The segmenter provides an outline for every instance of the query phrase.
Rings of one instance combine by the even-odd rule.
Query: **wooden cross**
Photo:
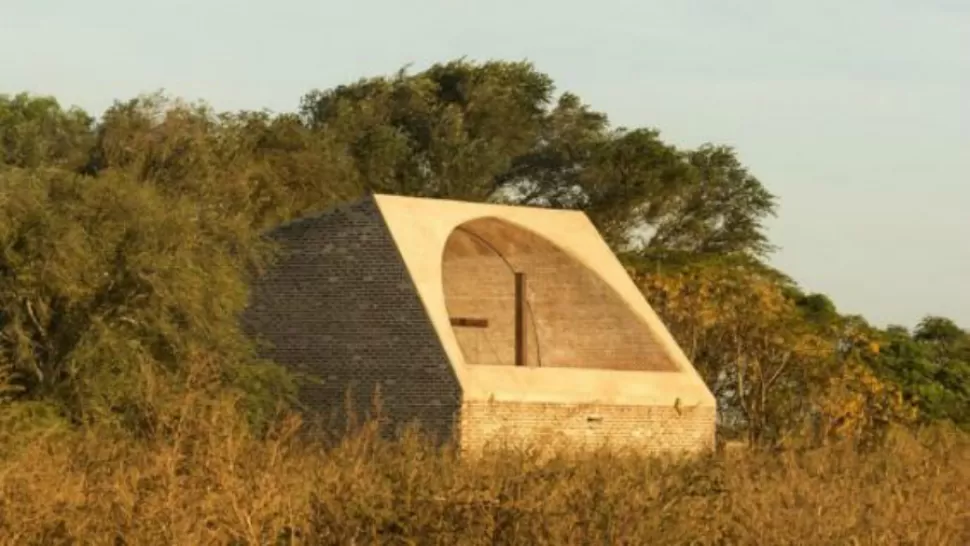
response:
[[[515,366],[526,366],[526,364],[525,297],[525,273],[515,272],[515,279],[514,293],[515,303],[514,308],[515,346]],[[488,319],[467,317],[450,317],[450,324],[455,327],[478,328],[488,328],[489,324]]]

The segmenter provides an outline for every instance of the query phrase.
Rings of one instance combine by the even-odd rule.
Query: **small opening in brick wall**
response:
[[[602,423],[603,421],[603,417],[598,415],[589,415],[591,416],[587,416],[587,422],[590,423]]]

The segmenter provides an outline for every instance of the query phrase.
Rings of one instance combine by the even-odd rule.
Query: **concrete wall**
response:
[[[279,363],[318,376],[324,384],[306,386],[300,397],[311,412],[327,416],[336,415],[338,427],[344,423],[343,407],[348,386],[356,394],[356,412],[366,412],[375,388],[380,385],[385,412],[399,423],[418,419],[426,430],[443,438],[451,434],[459,407],[460,386],[396,248],[372,200],[367,200],[286,225],[271,234],[282,247],[282,257],[265,277],[254,283],[251,303],[242,320],[250,333],[273,344],[263,354]]]
[[[606,444],[617,447],[629,447],[648,453],[680,452],[695,453],[714,449],[714,408],[702,406],[689,407],[612,405],[587,405],[514,402],[468,402],[463,404],[461,418],[461,444],[463,451],[476,452],[486,446],[507,441],[513,444],[528,444],[553,448],[565,445],[595,448]]]

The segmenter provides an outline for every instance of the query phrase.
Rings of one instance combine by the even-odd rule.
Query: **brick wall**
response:
[[[573,445],[594,448],[607,443],[612,446],[631,447],[649,453],[678,451],[695,453],[714,448],[715,412],[713,407],[633,406],[572,405],[504,402],[465,402],[462,407],[461,420],[461,445],[464,450],[473,452],[495,442],[528,443],[541,446]]]
[[[487,319],[488,328],[472,327],[454,327],[455,335],[467,363],[475,365],[515,365],[515,279],[514,272],[506,261],[467,233],[456,230],[449,239],[445,249],[443,261],[443,277],[446,305],[450,316]],[[526,363],[531,366],[538,365],[538,348],[531,313],[526,309]],[[482,253],[473,255],[457,255],[452,251],[456,245],[475,246]]]
[[[547,240],[529,231],[500,220],[488,218],[470,222],[449,237],[444,256],[443,277],[447,305],[450,314],[486,318],[490,321],[487,329],[456,328],[456,335],[468,363],[514,365],[514,270],[526,273],[527,327],[527,364],[548,367],[574,367],[622,370],[679,371],[647,326],[609,285],[588,268]]]
[[[288,224],[274,231],[270,236],[281,245],[282,256],[268,274],[253,285],[251,302],[242,320],[249,333],[270,343],[263,355],[281,364],[315,375],[323,383],[307,385],[301,393],[301,400],[313,414],[337,417],[333,425],[342,426],[346,417],[342,411],[348,387],[354,395],[358,415],[369,409],[373,391],[379,384],[385,413],[399,423],[418,420],[426,431],[443,438],[451,434],[460,399],[460,387],[427,316],[400,255],[374,203],[370,198],[329,212]]]

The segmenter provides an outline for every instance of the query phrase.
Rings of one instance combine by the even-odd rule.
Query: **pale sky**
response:
[[[554,78],[560,91],[573,91],[620,126],[657,127],[669,142],[689,148],[708,141],[735,146],[745,164],[781,200],[780,216],[770,224],[770,238],[782,248],[771,261],[809,290],[828,293],[843,312],[861,313],[874,323],[914,325],[924,314],[942,314],[970,326],[970,0],[733,1],[719,0],[646,1],[502,0],[471,2],[436,0],[277,0],[247,3],[243,0],[171,0],[156,3],[116,0],[0,0],[0,93],[30,92],[55,95],[62,103],[100,114],[112,101],[163,88],[176,96],[210,101],[216,108],[293,111],[304,92],[394,71],[411,62],[416,70],[453,58],[529,60]]]

